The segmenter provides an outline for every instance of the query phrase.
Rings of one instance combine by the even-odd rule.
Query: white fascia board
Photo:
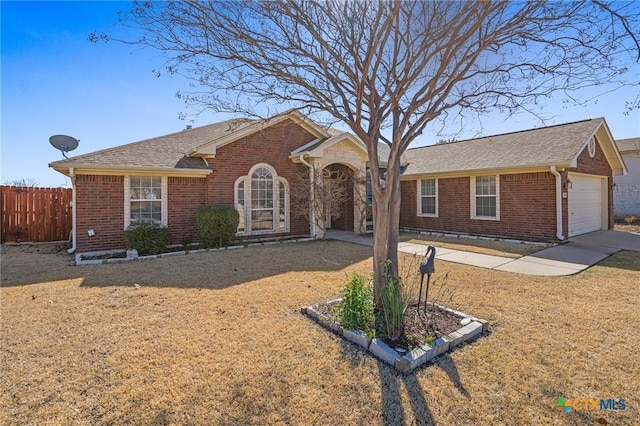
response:
[[[195,169],[177,168],[151,167],[98,167],[91,165],[74,164],[67,167],[60,167],[52,166],[56,171],[69,176],[69,169],[73,167],[75,175],[123,175],[136,174],[141,175],[195,177],[205,177],[211,173],[212,169]]]

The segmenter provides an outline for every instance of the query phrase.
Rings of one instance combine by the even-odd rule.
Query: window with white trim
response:
[[[132,225],[144,223],[155,223],[164,226],[167,224],[167,178],[155,176],[125,176],[124,182],[125,196],[124,204],[125,206],[124,225],[125,229]]]
[[[420,179],[418,182],[418,216],[437,217],[438,215],[437,179]]]
[[[499,177],[496,175],[491,175],[487,176],[477,176],[471,178],[471,218],[478,219],[499,220]]]
[[[236,195],[236,205],[235,207],[239,214],[239,222],[237,232],[239,234],[243,234],[245,231],[245,207],[244,184],[244,178],[240,178],[242,179],[236,182],[236,187],[235,191]]]
[[[247,176],[243,176],[237,179],[235,185],[235,205],[240,217],[239,225],[237,231],[238,235],[251,235],[289,231],[289,188],[287,180],[277,176],[276,170],[266,164],[258,164],[252,168]]]

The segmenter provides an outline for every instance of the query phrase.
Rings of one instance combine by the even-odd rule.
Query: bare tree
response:
[[[31,187],[31,188],[40,186],[39,185],[39,184],[35,178],[23,178],[19,179],[9,180],[5,181],[5,185],[13,186],[26,187]]]
[[[373,209],[373,202],[372,198],[368,198],[368,193],[371,189],[370,180],[370,172],[367,170],[368,179],[367,176],[361,177],[357,176],[355,172],[352,175],[354,186],[360,190],[354,190],[353,200],[355,209],[357,212],[357,216],[359,219],[357,227],[362,231],[367,231],[367,222],[372,219]]]
[[[266,105],[306,109],[346,124],[367,146],[372,178],[374,230],[374,291],[378,302],[386,261],[392,263],[390,272],[397,275],[397,248],[399,233],[401,153],[428,127],[450,123],[459,115],[482,114],[497,109],[510,113],[526,111],[539,115],[539,102],[558,92],[569,101],[578,101],[579,89],[600,85],[602,92],[639,84],[631,65],[639,59],[639,2],[572,2],[436,1],[386,2],[329,0],[316,2],[300,0],[242,2],[240,1],[138,2],[123,19],[124,24],[141,30],[140,38],[127,41],[150,46],[166,54],[165,70],[194,79],[193,92],[183,94],[185,100],[219,111],[261,115]],[[380,142],[390,146],[384,181],[379,167],[378,146]],[[629,109],[640,107],[640,97],[628,105]],[[92,34],[92,40],[110,37]]]
[[[309,173],[301,172],[294,177],[291,186],[291,194],[290,198],[291,210],[295,217],[303,217],[312,222],[316,229],[324,233],[325,227],[325,219],[328,215],[335,219],[339,218],[343,213],[342,208],[345,202],[352,198],[347,189],[347,183],[351,175],[339,170],[325,169],[316,171],[317,176],[310,181]]]

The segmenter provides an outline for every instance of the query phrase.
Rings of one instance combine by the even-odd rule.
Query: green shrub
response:
[[[226,206],[204,206],[198,208],[196,212],[196,224],[202,244],[206,247],[221,247],[226,246],[232,237],[236,234],[239,221],[239,214],[234,208]]]
[[[377,315],[377,331],[379,335],[387,337],[390,341],[398,341],[402,336],[404,332],[404,316],[411,297],[410,293],[403,290],[402,281],[399,277],[390,274],[387,266],[385,274],[385,284],[382,288],[380,294],[380,299],[381,305],[378,310]]]
[[[151,222],[132,225],[125,231],[125,240],[127,249],[136,249],[141,256],[155,254],[164,252],[169,242],[169,232],[167,228]]]
[[[341,303],[337,306],[336,314],[341,324],[344,328],[350,329],[363,330],[370,336],[374,335],[375,320],[373,294],[372,287],[366,277],[360,274],[354,272],[346,283],[342,293],[343,299]]]

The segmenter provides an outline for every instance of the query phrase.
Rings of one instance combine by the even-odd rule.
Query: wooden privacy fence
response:
[[[1,209],[2,219],[1,242],[18,242],[22,241],[37,242],[60,241],[69,239],[69,234],[72,227],[72,210],[71,206],[72,194],[72,189],[62,188],[49,188],[1,186]]]

